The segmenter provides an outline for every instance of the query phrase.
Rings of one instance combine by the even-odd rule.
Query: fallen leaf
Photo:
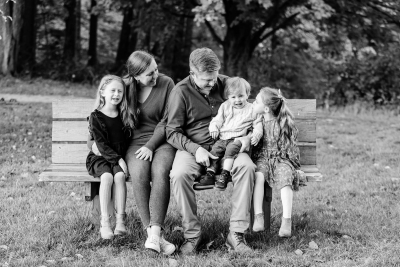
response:
[[[65,262],[69,261],[73,261],[75,259],[72,257],[65,257],[61,258],[61,261]]]
[[[47,263],[52,264],[56,264],[56,260],[46,260]]]
[[[206,248],[207,250],[210,249],[211,245],[215,242],[213,241],[215,240],[211,241],[210,242],[206,244]]]
[[[391,167],[389,166],[385,166],[385,169],[391,169]]]
[[[343,235],[342,238],[346,239],[350,239],[351,237],[347,235]]]
[[[312,240],[309,244],[309,248],[314,249],[318,249],[318,245],[313,241]]]
[[[297,255],[303,255],[303,251],[302,251],[299,249],[297,249],[294,253]]]
[[[7,200],[11,201],[14,200],[12,197],[8,197]]]
[[[48,215],[52,215],[55,214],[55,211],[52,211],[48,212]]]
[[[76,257],[80,259],[84,258],[83,257],[83,255],[79,254],[75,254]]]
[[[73,192],[71,192],[70,195],[70,197],[74,197],[76,194]]]
[[[91,223],[86,229],[86,231],[92,231],[90,230],[94,229],[94,225]]]
[[[183,231],[183,228],[180,226],[176,226],[173,228],[173,232],[178,231]]]
[[[0,249],[6,250],[9,248],[5,245],[0,245]]]
[[[1,180],[3,180],[4,181],[8,179],[4,176],[3,175],[0,179]]]
[[[35,156],[31,156],[31,159],[34,161],[36,161],[36,157]]]
[[[375,167],[379,167],[381,165],[378,163],[374,163],[373,166]]]
[[[169,266],[172,267],[177,267],[178,265],[178,261],[174,259],[170,258],[169,259]]]
[[[23,178],[27,178],[29,174],[27,173],[22,173],[21,176]]]
[[[14,150],[16,150],[16,145],[13,145],[12,148]]]

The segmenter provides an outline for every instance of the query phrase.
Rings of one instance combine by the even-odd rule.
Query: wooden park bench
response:
[[[299,132],[297,144],[300,150],[300,154],[301,170],[305,172],[307,182],[317,182],[322,181],[322,176],[317,167],[316,162],[317,155],[316,148],[316,99],[288,99],[288,105],[295,117],[295,122]],[[265,228],[268,232],[270,226],[272,195],[272,189],[266,182],[264,185],[264,194],[263,207]],[[198,188],[194,185],[195,190],[204,190],[213,188],[213,186]],[[253,210],[250,216],[254,216]],[[255,100],[249,100],[249,102],[253,102]]]
[[[91,99],[81,99],[77,100],[66,100],[52,102],[52,112],[53,116],[52,131],[52,164],[44,171],[39,176],[39,181],[48,182],[81,182],[85,183],[86,189],[85,201],[93,201],[93,208],[97,209],[96,214],[99,210],[98,192],[100,179],[90,176],[87,172],[85,164],[87,155],[89,151],[86,144],[88,135],[88,123],[86,119],[93,110],[93,105],[94,101]],[[299,132],[298,144],[300,149],[301,157],[302,170],[306,173],[308,181],[320,181],[322,177],[317,168],[316,163],[316,100],[288,100],[289,106],[293,112]],[[266,184],[264,201],[265,227],[269,230],[272,196],[272,189]],[[110,202],[109,212],[114,208]],[[128,182],[132,181],[128,177]]]

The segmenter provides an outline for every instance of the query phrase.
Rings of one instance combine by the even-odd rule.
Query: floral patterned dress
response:
[[[258,145],[253,149],[252,158],[256,165],[256,172],[261,172],[270,186],[279,189],[283,188],[285,186],[291,186],[293,190],[298,190],[298,186],[296,186],[296,181],[298,184],[298,174],[297,170],[300,170],[300,154],[297,145],[291,146],[280,139],[279,141],[280,127],[276,119],[274,119],[267,121],[263,121],[263,126],[264,134]]]

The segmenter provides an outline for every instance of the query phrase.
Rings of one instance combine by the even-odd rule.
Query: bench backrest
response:
[[[88,133],[88,123],[86,119],[93,110],[94,100],[90,99],[80,99],[76,100],[65,100],[53,102],[52,106],[53,110],[52,145],[52,162],[58,164],[85,164],[88,150],[86,144]],[[316,165],[316,99],[309,100],[299,99],[288,99],[288,104],[294,115],[296,124],[299,130],[298,144],[300,149],[302,165]]]

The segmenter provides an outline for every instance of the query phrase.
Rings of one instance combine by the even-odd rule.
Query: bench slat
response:
[[[88,123],[85,121],[54,121],[52,129],[52,142],[75,141],[85,141],[86,143],[88,132]],[[299,142],[315,142],[316,138],[316,124],[315,120],[296,120],[296,125],[299,130],[299,134],[298,139]]]
[[[57,101],[53,102],[53,119],[73,119],[75,118],[80,119],[85,118],[90,115],[94,108],[94,99],[75,99],[73,100],[67,100]],[[288,105],[293,113],[296,119],[316,119],[316,99],[287,99]]]
[[[95,178],[89,175],[84,164],[51,164],[49,168],[42,172],[39,176],[39,181],[50,182],[100,182],[100,178]],[[306,173],[307,181],[322,181],[322,175],[320,174],[316,165],[305,165],[300,168]],[[129,177],[127,181],[130,182],[131,178]]]
[[[87,148],[86,144],[62,144],[52,143],[52,163],[66,163],[83,164],[86,162],[86,158],[89,152],[88,148]],[[300,155],[300,160],[302,165],[316,165],[316,143],[299,143]]]

